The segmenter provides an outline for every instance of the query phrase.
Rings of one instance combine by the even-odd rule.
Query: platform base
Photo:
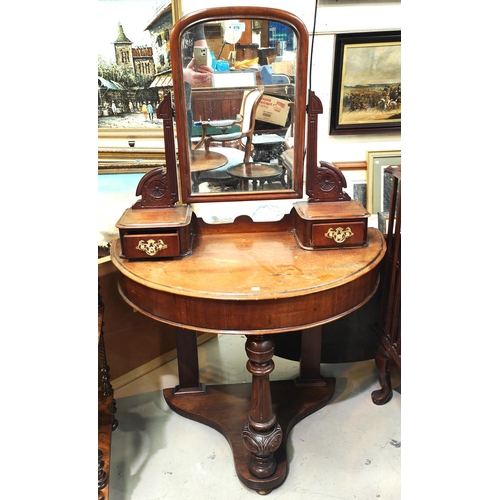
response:
[[[233,452],[236,472],[242,483],[249,488],[255,490],[260,494],[267,494],[284,482],[288,473],[287,450],[287,440],[289,433],[295,424],[325,406],[333,396],[335,388],[335,377],[323,378],[325,384],[321,386],[298,387],[294,380],[280,381],[271,381],[271,393],[274,411],[283,431],[283,440],[275,455],[277,466],[273,475],[267,478],[258,478],[249,471],[248,464],[251,455],[243,443],[242,432],[250,410],[251,392],[251,384],[231,384],[206,386],[206,394],[175,394],[173,387],[163,391],[166,402],[175,412],[189,419],[208,425],[223,434],[228,441]]]

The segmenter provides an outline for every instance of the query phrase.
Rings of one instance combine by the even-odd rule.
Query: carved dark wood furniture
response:
[[[116,407],[113,388],[110,382],[109,366],[107,364],[104,340],[104,335],[103,328],[104,306],[101,295],[99,293],[98,302],[98,369],[99,373],[98,394],[98,500],[107,500],[108,494],[111,442],[111,433],[118,426],[118,422],[115,417]]]
[[[212,121],[234,119],[240,111],[244,92],[244,89],[233,89],[229,88],[222,91],[216,91],[212,88],[205,89],[201,88],[194,88],[192,95],[192,110],[195,123],[211,120]]]
[[[391,371],[396,370],[401,371],[401,166],[389,166],[384,171],[392,176],[392,191],[389,211],[387,241],[387,248],[383,276],[381,306],[379,319],[374,328],[380,339],[380,345],[375,360],[382,388],[372,393],[372,400],[376,405],[386,404],[392,397]]]
[[[273,160],[278,160],[280,156],[286,149],[285,139],[277,134],[261,134],[259,135],[254,135],[252,141],[254,148],[252,155],[254,162],[270,162]]]
[[[176,327],[179,374],[179,385],[164,391],[165,400],[173,410],[186,417],[213,427],[224,435],[232,448],[237,475],[244,484],[260,493],[267,493],[285,482],[288,470],[286,445],[289,433],[295,424],[328,403],[335,389],[335,378],[322,378],[320,371],[321,345],[321,326],[358,309],[374,295],[379,283],[379,267],[385,252],[385,239],[379,230],[366,227],[369,213],[345,192],[346,180],[339,168],[327,162],[317,162],[317,115],[322,112],[321,102],[312,91],[306,93],[307,67],[297,63],[294,77],[293,106],[294,147],[288,156],[287,182],[274,189],[245,190],[219,195],[199,193],[193,188],[192,175],[195,163],[184,118],[186,113],[181,48],[183,35],[196,24],[220,21],[249,25],[253,21],[277,21],[289,27],[297,38],[296,61],[308,61],[308,33],[302,21],[288,12],[262,7],[222,7],[193,12],[174,24],[170,37],[175,93],[180,186],[183,203],[179,202],[170,94],[160,103],[158,115],[164,122],[166,166],[147,173],[137,187],[138,202],[125,212],[117,224],[120,236],[111,247],[111,259],[120,273],[119,289],[124,300],[143,314]],[[196,337],[197,332],[246,336],[247,369],[253,375],[251,384],[208,386],[200,383]],[[209,224],[196,216],[190,203],[214,201],[258,201],[271,199],[290,200],[290,212],[275,222],[254,222],[249,216],[239,216],[231,223]],[[274,364],[274,335],[302,330],[299,374],[295,380],[271,381]],[[305,188],[309,199],[303,200],[304,158],[307,149]],[[307,148],[304,144],[307,114]]]
[[[335,383],[334,378],[323,378],[320,373],[321,325],[358,308],[371,298],[378,286],[378,266],[384,256],[385,242],[378,229],[369,228],[366,246],[327,251],[309,252],[298,247],[293,231],[293,217],[287,217],[278,224],[256,223],[243,216],[232,224],[211,225],[197,219],[192,256],[180,259],[149,261],[123,259],[119,239],[112,245],[111,258],[120,273],[120,293],[131,306],[150,317],[177,327],[179,386],[163,391],[167,402],[177,413],[215,428],[227,438],[233,451],[236,471],[243,484],[259,492],[268,492],[285,481],[288,470],[286,447],[288,434],[296,423],[328,403],[334,393]],[[247,367],[252,376],[252,383],[205,387],[199,380],[196,339],[196,331],[233,335],[246,335]],[[300,374],[297,380],[270,382],[273,365],[273,334],[303,329]]]

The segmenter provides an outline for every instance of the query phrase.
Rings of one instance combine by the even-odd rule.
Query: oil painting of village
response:
[[[99,24],[96,35],[98,39],[98,128],[161,128],[161,121],[156,118],[156,110],[166,91],[172,89],[169,34],[172,27],[171,1],[145,0],[98,0]]]

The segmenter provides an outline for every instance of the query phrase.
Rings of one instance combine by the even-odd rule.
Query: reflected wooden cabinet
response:
[[[234,119],[240,111],[241,105],[243,98],[244,89],[225,89],[222,91],[218,91],[211,88],[207,89],[193,89],[192,96],[192,108],[194,121],[219,120]]]

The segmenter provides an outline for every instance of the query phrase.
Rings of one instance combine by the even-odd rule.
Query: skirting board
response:
[[[177,350],[174,349],[152,360],[147,363],[136,368],[110,381],[114,391],[134,381],[150,372],[171,361],[177,357]],[[197,345],[199,346],[215,338],[217,335],[205,333],[197,336]]]

